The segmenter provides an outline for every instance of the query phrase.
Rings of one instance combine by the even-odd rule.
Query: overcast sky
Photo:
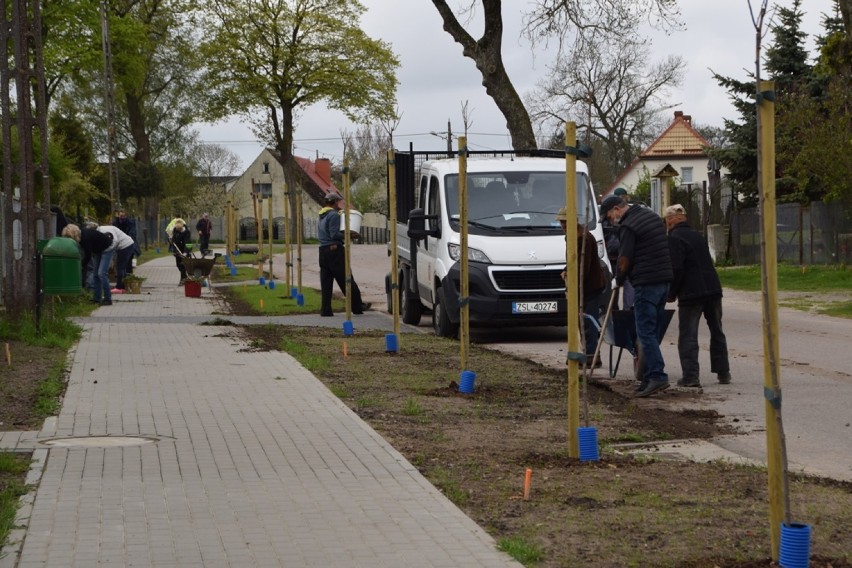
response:
[[[479,74],[471,60],[462,56],[461,49],[442,28],[442,21],[430,0],[361,0],[368,10],[362,19],[362,27],[369,36],[387,41],[400,59],[398,104],[402,117],[394,136],[397,148],[436,149],[446,147],[446,141],[429,133],[446,133],[448,119],[455,135],[462,130],[461,102],[469,101],[472,119],[468,142],[472,149],[511,148],[511,143],[502,116],[482,86]],[[672,54],[681,54],[688,65],[683,87],[671,92],[667,102],[692,117],[694,124],[721,126],[723,118],[737,118],[725,92],[712,79],[710,68],[723,75],[746,79],[746,72],[754,69],[755,32],[746,0],[680,0],[680,4],[685,30],[668,34],[653,32],[653,62]],[[524,6],[526,2],[507,0],[504,4],[504,62],[515,87],[524,98],[546,74],[554,54],[542,47],[532,51],[528,43],[520,38],[521,12],[513,13],[509,6]],[[327,157],[336,162],[342,161],[341,131],[357,129],[341,114],[318,105],[305,111],[299,119],[295,136],[296,155],[310,158]],[[235,119],[212,125],[198,125],[202,141],[225,147],[239,155],[245,168],[253,161],[262,148],[245,125]],[[802,0],[803,28],[809,35],[808,48],[813,49],[813,36],[821,31],[822,14],[830,12],[833,0]],[[793,0],[777,0],[780,5],[790,6]],[[479,30],[467,27],[474,37],[479,37]],[[760,0],[751,0],[756,7]]]

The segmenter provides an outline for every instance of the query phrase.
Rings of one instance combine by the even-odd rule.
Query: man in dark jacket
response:
[[[678,301],[678,317],[679,327],[678,350],[683,376],[676,384],[686,387],[700,387],[698,353],[699,355],[698,331],[701,315],[705,317],[710,333],[710,350],[711,372],[716,374],[720,384],[729,384],[731,379],[726,338],[722,328],[722,288],[705,240],[700,234],[689,226],[682,205],[672,205],[665,210],[665,221],[669,234],[668,238],[673,270],[673,281],[669,291],[669,301]]]
[[[113,220],[112,225],[116,227],[133,239],[133,248],[126,260],[124,274],[133,274],[133,257],[141,255],[141,250],[138,244],[136,222],[132,219],[128,217],[125,209],[119,209],[116,216]],[[123,290],[124,286],[122,281],[122,285],[117,287]]]
[[[619,225],[619,253],[615,269],[617,286],[622,286],[628,278],[635,290],[634,313],[638,342],[644,358],[644,371],[636,397],[645,397],[667,389],[669,382],[665,369],[665,364],[659,345],[661,332],[666,326],[665,306],[668,295],[668,288],[673,276],[665,226],[661,218],[650,209],[636,205],[629,206],[620,196],[611,195],[602,201],[600,208],[601,217]]]
[[[320,210],[318,225],[320,279],[321,287],[321,315],[326,317],[333,316],[332,305],[333,286],[336,281],[341,291],[346,294],[344,234],[341,225],[340,209],[343,199],[338,193],[330,192],[325,197],[324,201],[326,205]],[[362,314],[372,305],[362,302],[360,290],[352,276],[351,281],[351,306],[353,314]]]
[[[201,253],[204,254],[209,251],[209,242],[212,230],[212,222],[210,221],[208,213],[204,213],[197,223],[196,228],[199,238],[199,245]]]
[[[188,245],[191,243],[192,237],[190,230],[186,227],[185,221],[181,218],[175,218],[170,223],[171,228],[167,227],[166,231],[170,236],[169,243],[169,250],[174,254],[176,261],[176,265],[180,273],[180,278],[179,285],[183,285],[187,279],[188,275],[183,259],[189,251]]]

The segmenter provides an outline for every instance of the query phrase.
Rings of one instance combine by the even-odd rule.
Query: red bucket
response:
[[[201,297],[202,286],[200,282],[188,281],[184,283],[185,293],[185,297]]]

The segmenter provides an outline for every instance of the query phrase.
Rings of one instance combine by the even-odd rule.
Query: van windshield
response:
[[[469,173],[467,178],[468,204],[468,219],[471,226],[499,230],[528,229],[553,230],[561,232],[561,226],[554,216],[565,204],[565,172],[532,172],[507,172]],[[586,174],[577,172],[576,204],[579,222],[591,230],[597,226],[596,204]],[[452,174],[445,177],[447,211],[453,224],[457,225],[459,217],[459,207],[458,174]]]

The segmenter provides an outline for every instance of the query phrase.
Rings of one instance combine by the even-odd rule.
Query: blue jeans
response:
[[[665,308],[668,290],[668,283],[642,285],[634,286],[635,295],[634,308],[637,336],[644,356],[644,370],[642,382],[668,382],[668,377],[665,371],[665,363],[659,345],[661,332],[665,324]]]
[[[703,314],[710,332],[710,357],[712,373],[726,373],[730,371],[726,338],[722,328],[722,296],[717,296],[696,304],[678,304],[679,335],[678,342],[678,350],[684,379],[699,380],[699,351],[698,336],[700,320]]]
[[[114,254],[115,250],[110,250],[102,253],[93,255],[95,271],[94,272],[94,290],[93,297],[94,301],[99,302],[102,300],[111,300],[111,293],[108,273]]]

